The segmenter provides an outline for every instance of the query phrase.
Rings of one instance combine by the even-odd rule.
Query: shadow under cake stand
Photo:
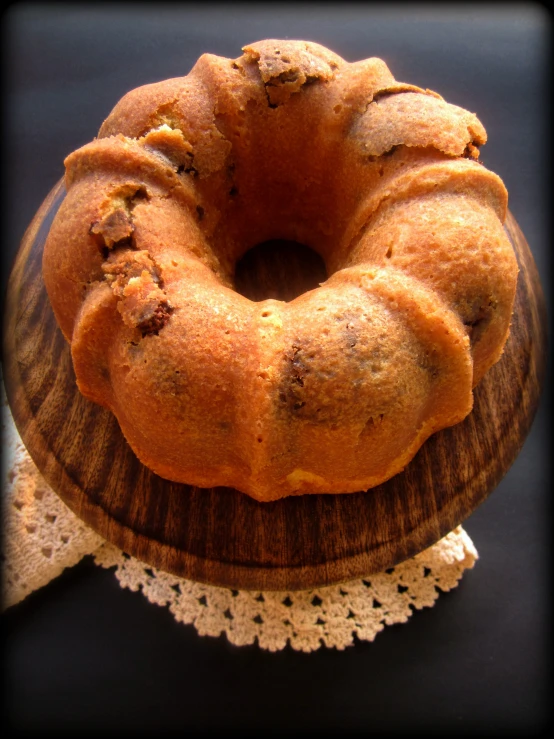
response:
[[[501,360],[492,368],[474,391],[474,410],[462,423],[432,435],[403,472],[368,492],[340,495],[306,495],[262,504],[235,490],[226,488],[201,489],[164,480],[141,464],[126,442],[112,413],[86,400],[77,389],[69,347],[57,325],[43,283],[41,265],[44,242],[65,191],[61,180],[45,200],[24,236],[12,271],[7,295],[4,343],[4,372],[8,399],[20,436],[45,480],[77,516],[114,545],[150,565],[195,581],[240,589],[267,590],[305,589],[362,577],[389,568],[429,547],[466,519],[497,485],[520,451],[537,409],[545,368],[546,327],[545,304],[536,267],[525,239],[511,213],[504,227],[517,255],[520,270],[511,333]],[[261,258],[246,259],[241,274],[241,292],[254,300],[272,296],[270,288],[287,269],[279,290],[299,294],[326,278],[313,254],[288,250],[286,255],[272,244]]]

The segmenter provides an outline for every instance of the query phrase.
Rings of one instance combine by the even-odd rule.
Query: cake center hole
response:
[[[238,293],[255,302],[259,302],[268,299],[274,299],[288,302],[308,291],[316,288],[328,278],[324,261],[319,254],[307,246],[293,241],[271,240],[257,245],[251,249],[237,262],[235,276],[235,286]]]

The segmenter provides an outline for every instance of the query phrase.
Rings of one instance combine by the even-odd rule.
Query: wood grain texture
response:
[[[42,474],[67,505],[96,531],[123,550],[152,565],[190,579],[235,588],[277,590],[310,588],[368,575],[395,565],[428,547],[466,519],[497,485],[519,452],[535,415],[545,371],[546,343],[546,316],[544,300],[534,261],[524,237],[511,214],[505,227],[518,257],[520,272],[511,334],[502,357],[476,389],[474,410],[463,423],[433,435],[402,474],[364,494],[298,496],[271,503],[259,503],[235,490],[220,488],[204,490],[163,480],[141,465],[125,441],[113,414],[83,398],[77,390],[69,348],[57,326],[42,280],[41,263],[43,246],[51,221],[65,193],[61,181],[44,202],[24,237],[10,279],[5,313],[4,370],[8,399],[21,437]],[[259,300],[272,288],[284,300],[314,286],[314,264],[287,251],[287,270],[280,269],[276,245],[268,246],[264,255],[250,259],[241,273],[241,292]]]

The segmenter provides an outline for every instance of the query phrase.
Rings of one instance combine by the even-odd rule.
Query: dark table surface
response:
[[[495,491],[464,524],[481,557],[454,592],[441,595],[434,608],[415,613],[407,624],[386,628],[373,643],[358,642],[344,652],[323,648],[309,655],[291,651],[269,654],[255,646],[236,648],[222,638],[199,637],[193,627],[177,624],[166,609],[150,605],[142,595],[120,589],[113,574],[86,560],[6,613],[3,619],[5,716],[13,729],[142,732],[229,730],[324,734],[387,731],[487,732],[531,736],[549,717],[550,667],[549,628],[550,441],[549,398],[545,391],[534,425],[519,457]],[[3,293],[9,268],[24,231],[44,197],[63,173],[63,157],[95,136],[100,124],[123,93],[139,85],[186,74],[205,51],[234,58],[245,44],[265,38],[296,38],[320,42],[350,61],[376,56],[384,59],[397,79],[435,90],[447,100],[479,114],[490,138],[482,153],[483,163],[502,177],[510,193],[510,207],[527,238],[550,301],[547,212],[549,156],[549,88],[550,18],[540,5],[291,5],[256,4],[200,5],[128,4],[35,6],[21,2],[4,13],[4,148]]]

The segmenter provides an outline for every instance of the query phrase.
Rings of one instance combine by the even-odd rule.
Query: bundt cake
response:
[[[66,157],[66,196],[52,225],[44,250],[43,275],[56,320],[70,344],[78,387],[86,397],[112,410],[133,450],[145,465],[164,478],[200,487],[231,486],[263,502],[303,493],[343,493],[369,490],[404,469],[430,434],[463,420],[472,410],[472,389],[499,358],[508,335],[518,272],[515,256],[503,229],[508,194],[500,178],[478,162],[479,147],[487,138],[479,119],[433,92],[396,81],[383,61],[373,58],[351,64],[320,45],[310,42],[269,40],[247,46],[236,60],[204,54],[187,76],[141,87],[125,95],[102,125],[98,138]],[[252,247],[275,238],[305,244],[323,257],[329,277],[321,286],[287,302],[271,299],[253,302],[234,290],[235,263]]]

